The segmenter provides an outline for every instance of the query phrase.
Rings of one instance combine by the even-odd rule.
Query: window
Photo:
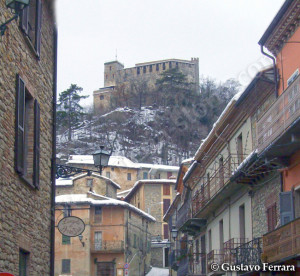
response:
[[[134,242],[133,247],[136,248],[137,244],[137,238],[135,233],[134,236]]]
[[[170,199],[163,199],[163,213],[164,215],[167,211],[170,205]]]
[[[104,100],[104,95],[100,95],[100,100]]]
[[[219,182],[222,187],[224,184],[224,167],[223,158],[222,156],[219,160]]]
[[[40,0],[31,0],[29,6],[24,9],[23,10],[21,15],[20,26],[22,30],[30,40],[35,51],[37,56],[40,57],[41,41],[41,33],[42,11],[42,1]]]
[[[114,168],[112,166],[111,170],[114,171]]]
[[[106,177],[109,178],[110,178],[110,172],[106,172]]]
[[[163,184],[163,195],[170,195],[170,184]]]
[[[168,179],[172,176],[172,172],[167,172],[167,179]]]
[[[243,138],[241,133],[237,138],[237,149],[238,161],[240,164],[243,160],[243,140],[242,142]]]
[[[172,66],[172,62],[169,62],[169,67],[171,70]]]
[[[22,276],[27,276],[28,274],[28,270],[29,256],[29,252],[23,251],[25,250],[20,249],[19,252],[19,275]]]
[[[93,179],[87,179],[87,183],[86,181],[87,188],[88,187],[92,188],[93,186]]]
[[[65,273],[71,273],[71,260],[69,259],[62,259],[62,271],[63,275]]]
[[[267,209],[267,218],[268,232],[269,232],[275,229],[277,221],[276,208],[276,204],[273,205],[268,208]]]
[[[63,245],[70,244],[70,237],[68,236],[62,235],[62,243]]]
[[[163,227],[164,239],[168,239],[169,237],[169,233],[168,224],[163,224]]]
[[[167,69],[166,68],[166,66],[164,62],[163,64],[163,70]]]
[[[98,231],[100,232],[95,232],[94,235],[94,240],[95,250],[101,250],[102,248],[102,232]]]
[[[156,71],[159,71],[159,64],[156,64]]]
[[[224,233],[223,220],[220,220],[219,223],[219,234],[220,248],[221,252],[224,248]]]
[[[208,251],[211,252],[212,250],[212,237],[211,228],[208,233]]]
[[[95,206],[95,220],[94,218],[95,223],[101,223],[102,221],[102,207],[100,206]]]
[[[148,179],[148,172],[143,172],[143,179]]]
[[[112,70],[112,66],[110,66],[109,68],[110,72]]]
[[[245,206],[244,204],[239,207],[239,213],[240,235],[241,242],[244,243],[245,241]]]
[[[15,168],[18,173],[27,183],[36,188],[39,188],[39,175],[40,167],[39,169],[40,149],[40,108],[38,102],[34,99],[26,88],[23,80],[17,74],[16,110],[16,124],[15,161]]]
[[[176,62],[176,68],[180,67],[179,66],[178,62]]]
[[[150,65],[149,68],[149,72],[152,72],[152,65]]]
[[[137,74],[140,74],[140,67],[137,67]]]
[[[162,178],[161,177],[160,173],[159,175],[158,173],[158,179]]]
[[[143,66],[143,73],[146,73],[146,66]]]
[[[131,180],[131,173],[127,173],[127,180]]]

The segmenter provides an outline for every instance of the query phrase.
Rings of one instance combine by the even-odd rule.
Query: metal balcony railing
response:
[[[249,242],[242,244],[235,249],[236,253],[236,259],[235,263],[238,265],[260,265],[261,263],[261,257],[262,249],[261,238],[256,238]]]
[[[263,236],[263,257],[265,261],[269,263],[278,261],[287,258],[291,256],[298,255],[300,254],[300,246],[299,242],[300,238],[300,218],[292,221],[287,224],[280,227],[270,232]]]
[[[269,109],[262,117],[257,123],[257,136],[258,154],[263,150],[275,140],[283,133],[287,130],[287,129],[295,120],[299,118],[300,114],[300,74],[295,80],[278,98]]]
[[[106,252],[110,251],[113,252],[120,252],[124,251],[124,241],[120,240],[116,240],[112,241],[105,240],[101,242],[96,242],[92,244],[91,245],[91,251],[96,252],[101,252],[99,251]]]
[[[192,217],[190,205],[191,205],[191,201],[190,199],[186,201],[179,210],[176,222],[176,228],[179,229],[188,219]]]
[[[190,265],[191,265],[190,274],[197,275],[206,275],[206,253],[193,253],[193,255],[189,257]]]
[[[211,265],[214,264],[218,264],[220,267],[224,262],[224,251],[222,250],[211,250],[207,255],[207,267],[208,273],[213,272],[211,269]]]
[[[195,215],[220,191],[229,181],[232,174],[238,167],[243,160],[243,156],[234,155],[230,155],[223,161],[222,165],[215,169],[211,176],[207,179],[205,184],[196,192],[192,200],[193,206],[193,215]]]

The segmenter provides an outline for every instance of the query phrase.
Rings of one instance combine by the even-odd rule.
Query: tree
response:
[[[89,96],[80,96],[79,94],[83,89],[75,84],[71,84],[68,89],[60,93],[59,98],[58,108],[57,115],[58,128],[66,127],[68,131],[68,141],[72,141],[72,132],[75,127],[78,127],[83,115],[86,113],[82,112],[83,108],[79,103],[81,99],[87,98]]]

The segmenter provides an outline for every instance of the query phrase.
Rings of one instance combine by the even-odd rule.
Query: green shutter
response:
[[[62,235],[62,244],[70,244],[70,237],[68,236]]]

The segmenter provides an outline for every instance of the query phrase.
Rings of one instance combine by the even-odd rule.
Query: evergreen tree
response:
[[[74,128],[78,127],[83,115],[84,115],[83,108],[79,103],[81,99],[87,98],[89,96],[80,96],[79,94],[83,89],[75,84],[71,84],[70,88],[60,93],[59,98],[59,102],[57,108],[57,116],[58,128],[65,127],[68,131],[68,141],[72,141],[72,133]]]

